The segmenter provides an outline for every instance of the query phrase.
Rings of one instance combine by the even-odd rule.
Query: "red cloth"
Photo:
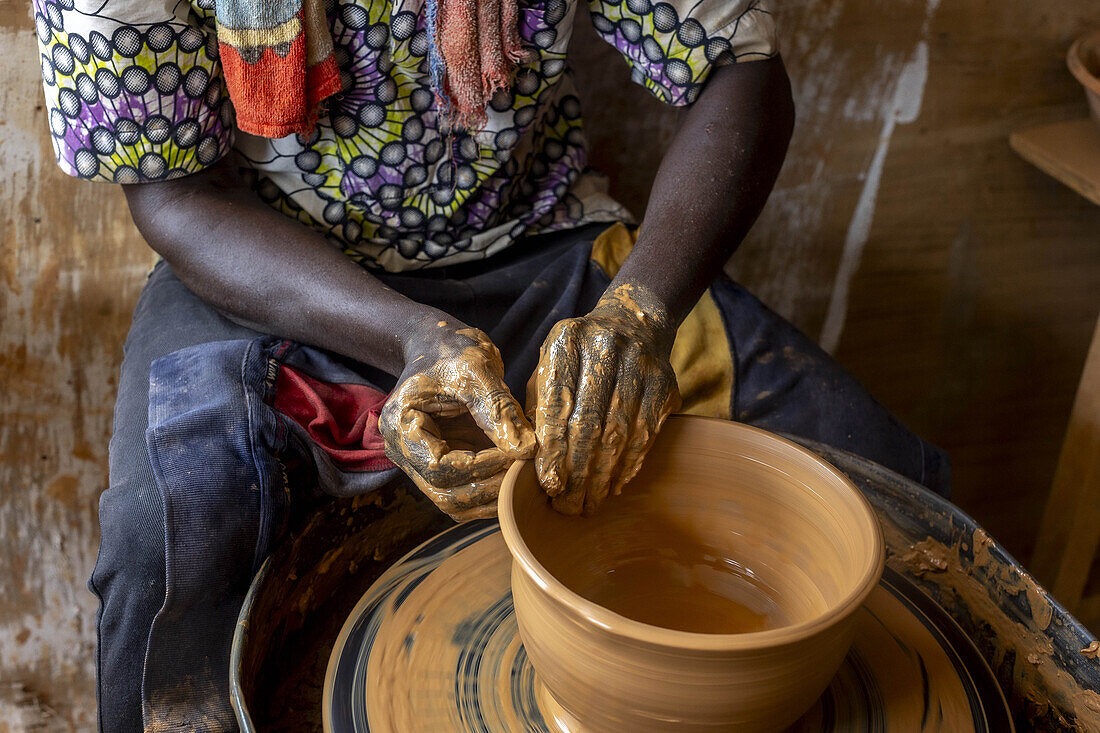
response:
[[[383,440],[378,428],[378,417],[388,394],[365,385],[353,384],[332,384],[320,381],[290,367],[282,366],[276,380],[273,407],[302,427],[313,441],[329,455],[340,469],[350,471],[374,471],[393,468],[394,464],[385,456]]]

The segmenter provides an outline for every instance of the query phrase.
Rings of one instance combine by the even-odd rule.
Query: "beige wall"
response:
[[[1034,122],[1084,115],[1084,106],[1059,57],[1095,10],[1093,0],[1036,3],[1019,0],[797,0],[776,0],[799,113],[795,141],[776,194],[731,269],[761,297],[825,344],[911,425],[953,452],[958,500],[1021,556],[1028,554],[1100,296],[1100,211],[1014,158],[1006,144],[1007,131]],[[45,714],[62,727],[88,729],[94,710],[92,667],[95,604],[84,586],[97,550],[96,497],[106,483],[106,451],[116,374],[129,313],[152,257],[136,235],[117,189],[69,180],[53,166],[41,103],[35,42],[26,0],[0,0],[0,45],[4,75],[0,144],[0,523],[0,729]],[[639,211],[674,115],[628,84],[622,65],[586,36],[576,62],[587,95],[594,163],[613,175],[612,189]],[[593,98],[614,100],[598,111]]]
[[[46,129],[35,36],[26,0],[1,0],[0,5],[0,47],[3,91],[0,118],[0,453],[0,657],[0,731],[6,722],[18,731],[44,708],[55,713],[54,720],[88,731],[94,723],[93,655],[95,602],[85,585],[97,551],[97,495],[106,485],[107,444],[121,343],[142,278],[153,259],[130,224],[120,192],[109,186],[81,184],[64,176],[55,166]]]

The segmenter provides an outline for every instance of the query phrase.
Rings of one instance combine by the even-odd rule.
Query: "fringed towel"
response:
[[[429,64],[433,89],[443,112],[453,123],[466,128],[475,128],[486,121],[486,109],[494,92],[508,88],[516,65],[528,59],[528,52],[523,48],[518,29],[519,16],[517,0],[426,0],[426,11],[429,34]]]

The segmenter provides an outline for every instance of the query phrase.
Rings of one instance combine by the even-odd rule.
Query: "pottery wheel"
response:
[[[412,731],[499,733],[555,733],[542,716],[541,689],[519,639],[509,587],[510,557],[495,521],[478,521],[452,527],[417,548],[382,575],[356,605],[335,644],[325,682],[323,710],[326,733],[404,733]],[[1006,703],[988,666],[955,622],[920,590],[889,569],[861,612],[855,644],[829,688],[791,731],[950,731],[954,733],[1013,730]]]

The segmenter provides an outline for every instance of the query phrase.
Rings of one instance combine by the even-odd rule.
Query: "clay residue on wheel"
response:
[[[909,551],[891,556],[887,562],[901,572],[915,576],[939,589],[941,605],[949,609],[956,607],[968,609],[970,616],[991,626],[992,656],[986,656],[995,672],[1011,664],[1012,687],[1027,701],[1026,715],[1030,719],[1052,719],[1066,730],[1078,725],[1100,727],[1100,694],[1082,687],[1070,672],[1055,657],[1051,634],[1054,609],[1049,597],[1033,578],[1011,564],[994,558],[992,553],[995,543],[984,530],[977,528],[968,537],[948,545],[929,537],[913,545],[906,541],[900,528],[880,515],[888,546],[909,547]],[[1014,619],[1006,612],[1003,599],[1014,599],[1023,595],[1027,600],[1027,620]]]
[[[418,492],[401,479],[378,490],[354,497],[326,501],[295,519],[289,536],[271,558],[245,622],[248,632],[242,639],[240,678],[242,701],[250,708],[254,730],[320,731],[322,690],[331,647],[343,622],[363,592],[395,559],[451,523]]]
[[[922,577],[926,573],[937,573],[946,571],[948,567],[948,561],[945,550],[942,545],[929,538],[911,546],[910,551],[901,558],[909,567],[912,573],[918,577]]]

